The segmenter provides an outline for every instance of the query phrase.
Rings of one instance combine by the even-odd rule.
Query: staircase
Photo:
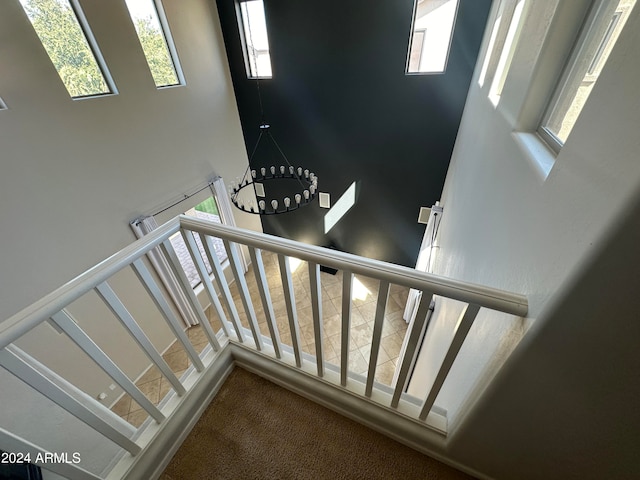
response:
[[[81,461],[39,463],[43,469],[69,479],[156,479],[236,364],[437,458],[443,456],[447,434],[446,410],[436,405],[437,397],[481,307],[520,316],[527,314],[527,299],[520,295],[418,272],[412,269],[188,217],[179,216],[0,324],[0,366],[50,401],[52,410],[68,412],[54,427],[54,440],[28,433],[29,418],[17,420],[11,428],[0,427],[0,449],[28,453],[34,458],[62,450],[78,452],[88,445],[96,445],[91,452],[81,454]],[[133,425],[13,343],[45,322],[64,334],[112,379],[147,418]],[[69,311],[69,305],[85,296],[94,295],[110,310],[166,383],[168,394],[151,399],[117,366],[116,361],[97,345],[98,341]],[[414,356],[427,326],[429,307],[434,294],[466,303],[433,384],[425,398],[416,398],[405,392]],[[188,367],[177,374],[156,348],[114,287],[122,270],[132,270],[157,309],[160,318],[176,336],[176,348],[184,351]],[[395,359],[394,381],[381,373],[379,359],[388,354],[383,343],[389,328],[389,314],[398,292],[410,288],[422,291],[415,319],[408,328],[405,354]],[[162,249],[200,323],[197,345],[175,314],[165,294],[143,259],[154,247]],[[168,238],[179,231],[198,271],[210,305],[210,315],[201,306]],[[353,303],[355,279],[362,279],[376,297],[367,309],[372,318],[367,348],[361,349],[353,329],[362,311]],[[300,274],[292,271],[289,258],[301,259],[309,307],[302,319]],[[223,240],[233,278],[228,281],[214,250],[214,238]],[[241,250],[249,254],[255,285],[249,287],[241,262]],[[320,265],[337,269],[341,276],[331,280],[330,290],[320,274]],[[354,365],[355,346],[359,355],[366,354],[366,364]],[[277,269],[278,275],[267,276],[267,269]],[[203,256],[211,266],[212,274],[208,275]],[[196,237],[203,246],[204,253],[198,248]],[[330,304],[336,311],[327,316]],[[332,291],[333,298],[322,298]]]

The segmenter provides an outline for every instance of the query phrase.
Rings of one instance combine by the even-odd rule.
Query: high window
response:
[[[414,13],[410,38],[406,72],[410,74],[433,73],[440,73],[445,72],[458,5],[458,0],[416,0],[414,7]]]
[[[498,21],[494,28],[490,41],[489,50],[492,53],[487,55],[481,73],[479,81],[482,85],[490,63],[494,70],[489,94],[489,98],[493,105],[497,106],[500,100],[504,86],[506,78],[510,68],[524,23],[525,16],[523,14],[527,0],[503,0],[499,7]],[[494,53],[500,52],[500,56],[496,59]],[[508,29],[504,29],[508,24]]]
[[[74,98],[80,98],[113,93],[117,93],[109,75],[100,52],[77,0],[19,0],[68,92]]]
[[[181,74],[174,45],[171,38],[165,15],[159,0],[126,0],[128,9],[156,86],[162,87],[184,84]]]
[[[238,5],[238,11],[241,36],[247,74],[249,78],[272,78],[272,72],[265,14],[263,0],[241,0]]]
[[[625,24],[630,12],[634,7],[637,0],[599,0],[594,2],[592,9],[574,46],[571,56],[540,125],[539,133],[556,152],[564,145],[586,102]]]

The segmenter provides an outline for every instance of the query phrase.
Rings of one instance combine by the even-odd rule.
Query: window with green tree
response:
[[[177,61],[177,55],[170,34],[168,26],[161,3],[156,0],[125,0],[150,70],[156,86],[162,87],[184,84]]]
[[[33,27],[71,97],[78,98],[112,93],[116,92],[99,50],[80,7],[76,0],[19,0]]]

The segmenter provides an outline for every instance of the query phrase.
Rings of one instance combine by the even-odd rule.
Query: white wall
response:
[[[640,412],[636,403],[640,395],[638,341],[640,337],[638,281],[638,267],[640,260],[640,195],[636,195],[631,211],[612,231],[613,237],[597,248],[595,258],[585,263],[578,275],[568,283],[562,294],[555,298],[546,313],[542,313],[485,393],[466,418],[448,445],[449,453],[464,464],[472,465],[496,479],[574,479],[587,480],[640,478],[640,465],[637,454],[637,437],[640,430]]]
[[[73,101],[67,93],[18,1],[0,1],[0,94],[9,108],[0,112],[0,223],[3,237],[0,256],[0,321],[5,319],[136,239],[127,224],[141,214],[153,213],[157,207],[188,192],[215,174],[231,179],[245,171],[247,159],[215,5],[207,0],[164,0],[164,6],[186,80],[186,86],[156,90],[124,1],[81,0],[80,2],[118,89],[119,95]],[[92,370],[91,363],[45,324],[20,344],[94,396],[112,382],[104,374]],[[121,361],[120,366],[135,379],[147,358],[129,347],[121,328],[110,326],[117,323],[105,309],[85,301],[73,309],[81,326],[98,335],[101,347]],[[172,337],[142,288],[134,288],[124,272],[114,286],[159,349],[165,348]],[[239,213],[238,226],[260,230],[259,219]]]
[[[526,22],[497,109],[488,100],[490,80],[481,87],[475,74],[442,197],[443,212],[435,273],[526,294],[531,306],[527,322],[487,312],[480,314],[437,402],[448,409],[454,424],[448,449],[455,458],[496,478],[635,478],[638,464],[632,460],[630,432],[637,431],[638,417],[632,402],[639,390],[632,377],[639,370],[634,345],[639,332],[631,303],[636,303],[633,284],[637,285],[637,198],[640,187],[639,139],[640,115],[636,93],[640,67],[636,54],[640,45],[640,9],[635,9],[570,136],[545,179],[537,162],[518,146],[512,131],[530,128],[544,96],[540,85],[549,85],[558,43],[542,45],[542,38],[560,39],[578,13],[578,2],[554,13],[553,2],[530,2]],[[450,339],[457,316],[435,318],[430,331],[434,338]],[[478,404],[473,404],[531,322],[532,326]],[[424,365],[437,365],[443,352],[434,352],[431,358],[423,358]],[[621,228],[614,245],[610,245],[614,224]],[[442,303],[439,311],[455,309],[453,305]],[[432,370],[425,366],[424,379],[432,378]],[[626,217],[631,204],[635,216]],[[484,50],[491,32],[486,31]]]
[[[582,266],[599,244],[607,239],[611,232],[610,225],[637,193],[640,186],[639,138],[640,111],[638,107],[637,80],[640,74],[637,52],[640,47],[640,9],[635,9],[570,136],[545,179],[538,164],[517,144],[512,131],[532,127],[532,117],[544,107],[541,85],[551,85],[553,64],[557,66],[562,44],[558,42],[579,14],[580,2],[561,2],[561,10],[555,11],[555,2],[528,2],[523,30],[497,108],[489,100],[490,79],[479,85],[478,76],[484,57],[481,51],[442,196],[444,210],[438,242],[440,247],[434,273],[527,295],[531,306],[527,321],[482,310],[436,403],[448,409],[454,425],[478,396],[532,322],[544,321],[543,310],[548,301],[562,292],[571,273]],[[437,307],[428,342],[450,341],[457,315],[439,316]],[[433,349],[421,361],[424,367],[420,374],[426,385],[413,387],[424,392],[443,354]],[[456,308],[441,302],[440,313]],[[485,51],[491,31],[487,29],[483,46]],[[543,44],[544,38],[554,38],[554,43]]]

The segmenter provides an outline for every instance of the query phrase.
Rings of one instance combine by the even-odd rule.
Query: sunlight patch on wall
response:
[[[356,182],[353,182],[340,198],[326,214],[324,218],[324,232],[326,235],[356,203]]]

